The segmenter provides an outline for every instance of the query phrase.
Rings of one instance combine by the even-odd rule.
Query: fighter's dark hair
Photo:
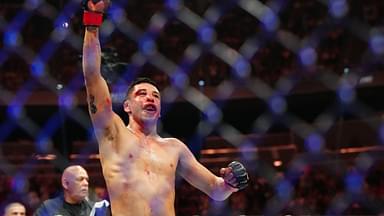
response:
[[[160,93],[160,89],[157,83],[153,80],[147,77],[139,77],[137,78],[130,84],[126,93],[126,95],[125,99],[129,99],[128,98],[134,87],[135,86],[142,83],[147,83],[153,85]]]

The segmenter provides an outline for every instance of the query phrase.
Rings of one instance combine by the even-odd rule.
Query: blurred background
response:
[[[262,0],[210,0],[192,1],[170,0],[114,0],[107,13],[101,30],[102,58],[102,71],[109,84],[114,102],[114,109],[127,122],[127,117],[121,108],[127,86],[135,77],[148,76],[158,82],[161,88],[163,105],[159,131],[164,137],[173,136],[185,142],[202,164],[214,172],[234,160],[244,162],[252,179],[248,188],[231,196],[226,202],[216,202],[181,180],[177,180],[176,215],[373,215],[384,214],[384,169],[382,156],[384,148],[383,96],[384,90],[384,0]],[[105,183],[102,177],[97,145],[87,110],[81,63],[81,54],[84,29],[81,23],[82,11],[80,0],[1,0],[0,8],[0,208],[10,201],[21,201],[27,206],[29,215],[43,201],[57,194],[60,189],[60,172],[69,164],[82,164],[90,174],[91,199],[105,198]]]

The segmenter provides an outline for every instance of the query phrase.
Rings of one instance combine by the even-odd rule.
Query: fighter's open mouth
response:
[[[149,104],[144,106],[144,110],[152,112],[155,112],[157,110],[156,106],[152,104]]]

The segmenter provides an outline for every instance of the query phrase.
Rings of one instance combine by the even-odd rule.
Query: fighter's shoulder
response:
[[[168,143],[181,143],[183,142],[178,139],[173,137],[162,137],[160,138],[163,142]]]
[[[185,144],[180,140],[176,138],[171,137],[169,138],[161,138],[164,143],[169,145],[184,146]]]

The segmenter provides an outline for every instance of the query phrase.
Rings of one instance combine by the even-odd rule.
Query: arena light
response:
[[[281,167],[283,164],[284,163],[280,160],[274,160],[273,162],[273,166],[277,167]]]
[[[46,160],[48,161],[53,160],[54,160],[58,157],[54,154],[36,154],[34,157],[38,160]]]

